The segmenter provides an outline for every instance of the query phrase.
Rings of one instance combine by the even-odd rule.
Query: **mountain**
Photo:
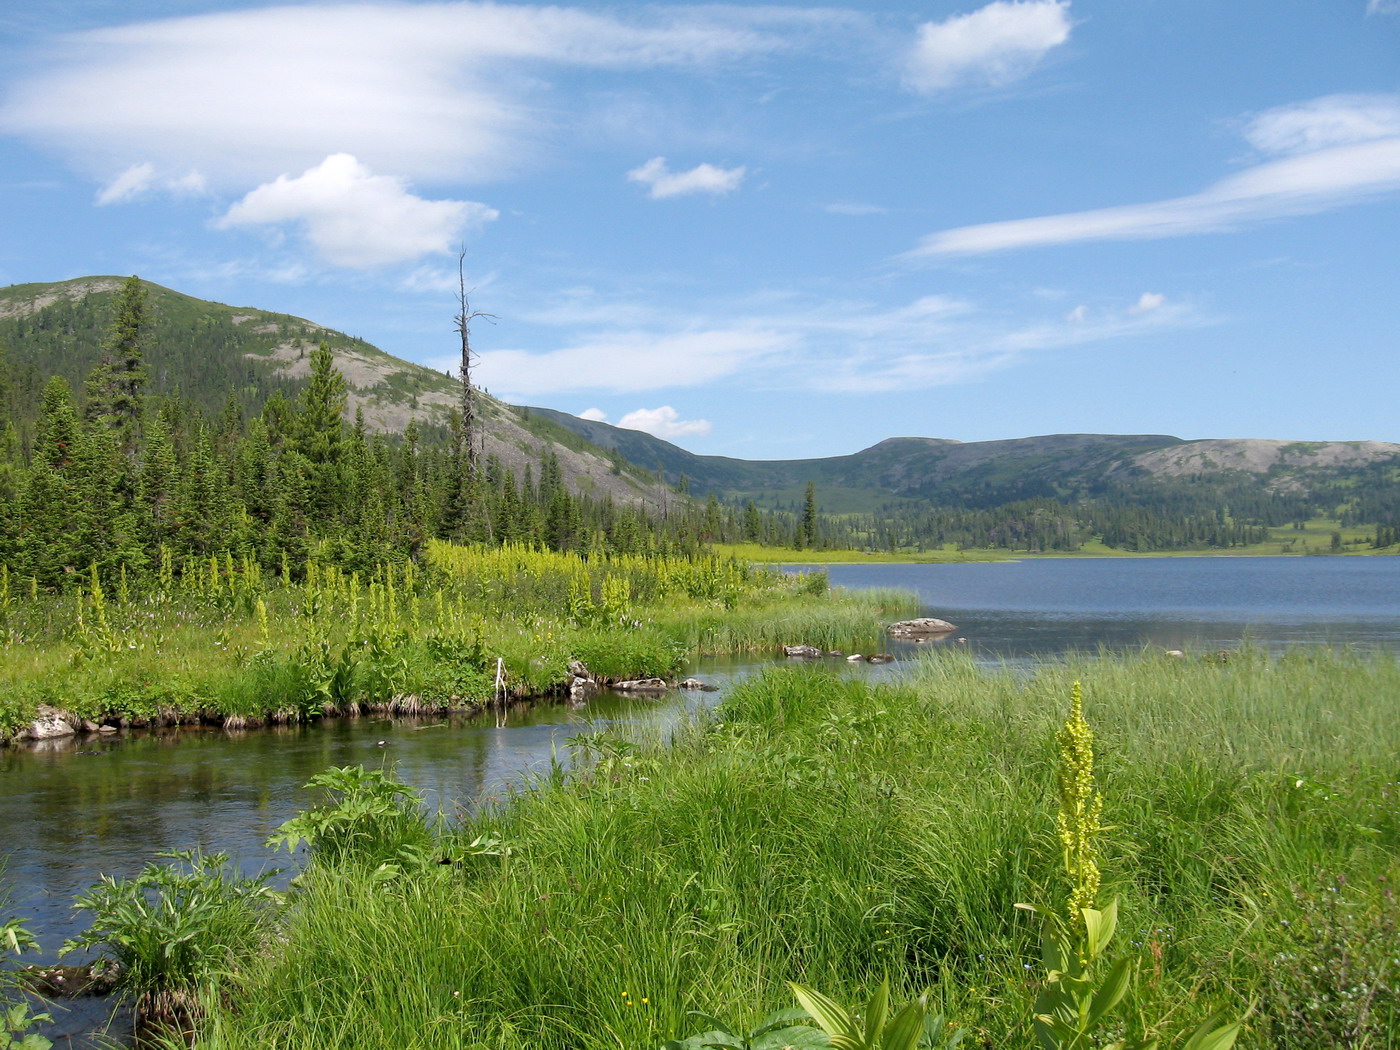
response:
[[[932,507],[991,508],[1026,500],[1106,500],[1147,508],[1231,509],[1233,514],[1287,521],[1309,516],[1400,521],[1400,445],[1376,441],[1183,440],[1169,435],[1064,434],[978,442],[895,436],[851,455],[797,460],[749,460],[693,454],[659,438],[544,408],[517,408],[482,395],[486,450],[519,473],[552,452],[574,490],[634,505],[658,505],[666,500],[657,473],[673,485],[684,479],[691,493],[792,511],[801,508],[807,482],[815,483],[825,514],[910,515]],[[460,392],[449,375],[397,358],[362,340],[299,317],[208,302],[147,282],[146,358],[152,395],[181,396],[216,417],[232,399],[245,415],[256,413],[274,392],[294,398],[305,385],[311,348],[325,341],[349,384],[349,415],[361,410],[369,430],[398,434],[414,419],[427,437],[445,437]],[[107,276],[0,288],[0,386],[7,390],[11,419],[32,410],[49,375],[63,374],[77,391],[100,357],[122,278]]]
[[[928,505],[984,508],[1032,498],[1072,501],[1111,495],[1147,504],[1190,488],[1202,495],[1229,493],[1234,500],[1289,496],[1316,503],[1315,510],[1330,518],[1351,499],[1400,482],[1400,444],[1372,441],[1184,440],[1173,436],[1066,434],[968,443],[923,437],[895,437],[848,456],[784,461],[748,461],[689,453],[657,437],[534,407],[531,415],[547,418],[642,467],[664,468],[670,481],[685,476],[694,494],[753,501],[760,506],[797,507],[808,481],[817,485],[823,510],[829,513],[869,513]]]
[[[144,281],[146,293],[145,359],[150,375],[146,392],[158,396],[180,395],[214,418],[233,400],[245,416],[256,413],[275,391],[293,399],[305,386],[310,370],[309,351],[322,342],[330,346],[348,387],[348,417],[360,410],[369,431],[399,434],[415,419],[427,436],[447,436],[451,410],[459,403],[460,385],[451,376],[392,356],[365,341],[299,317],[205,301]],[[0,348],[14,416],[23,424],[50,376],[63,375],[77,392],[100,358],[123,278],[96,275],[62,282],[13,285],[0,290]],[[654,475],[598,447],[548,418],[521,412],[484,394],[480,398],[485,455],[494,455],[519,475],[551,452],[576,491],[633,505],[661,502]]]

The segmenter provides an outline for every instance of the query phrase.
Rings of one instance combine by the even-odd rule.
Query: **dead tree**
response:
[[[457,330],[460,336],[461,358],[459,373],[462,387],[461,391],[459,429],[457,437],[464,460],[466,479],[474,481],[477,476],[479,464],[479,443],[476,392],[471,380],[472,354],[470,342],[470,323],[477,319],[495,320],[495,315],[471,310],[465,284],[464,267],[465,249],[459,252],[459,311],[455,319]]]

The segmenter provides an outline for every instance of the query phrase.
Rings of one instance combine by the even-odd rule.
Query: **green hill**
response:
[[[147,392],[157,397],[179,396],[216,418],[232,399],[245,417],[256,414],[275,391],[293,399],[307,384],[310,350],[323,342],[330,346],[349,389],[347,416],[361,411],[369,431],[399,434],[415,419],[426,438],[444,437],[461,389],[454,378],[393,356],[364,341],[299,317],[206,301],[145,281],[146,294],[145,358],[150,375]],[[81,391],[85,377],[98,364],[123,278],[96,275],[62,282],[14,285],[0,290],[0,361],[9,394],[9,417],[27,428],[45,382],[53,375],[63,375],[75,391]],[[551,451],[576,490],[635,504],[659,502],[654,475],[598,448],[570,430],[482,395],[486,455],[494,455],[518,474]]]

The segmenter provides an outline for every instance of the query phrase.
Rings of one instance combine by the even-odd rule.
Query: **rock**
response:
[[[1164,656],[1175,658],[1184,658],[1185,654],[1182,650],[1174,649],[1164,651]]]
[[[571,676],[578,679],[592,680],[594,676],[582,661],[578,660],[572,660],[568,666],[568,671]]]
[[[847,662],[855,663],[863,661],[865,658],[863,654],[856,653],[846,657]]]
[[[43,740],[73,735],[76,731],[63,712],[46,705],[40,705],[35,720],[21,736],[33,740]]]
[[[617,691],[632,692],[661,692],[670,688],[667,682],[660,678],[647,678],[613,683],[612,688]]]
[[[844,652],[837,650],[830,650],[825,653],[825,656],[829,658],[846,658],[846,654]]]
[[[689,690],[712,691],[717,691],[718,687],[695,678],[688,678],[678,683],[678,688]]]
[[[598,691],[599,687],[596,681],[589,676],[571,675],[567,683],[570,700],[582,702],[590,696]]]
[[[886,630],[891,637],[909,638],[950,633],[958,629],[956,625],[952,624],[945,620],[932,617],[923,617],[891,624]]]
[[[894,658],[891,654],[883,653],[871,655],[865,658],[867,662],[873,664],[883,664],[893,662]]]
[[[820,658],[823,654],[821,649],[810,645],[801,644],[802,645],[784,646],[783,650],[786,657],[793,658],[811,659]]]

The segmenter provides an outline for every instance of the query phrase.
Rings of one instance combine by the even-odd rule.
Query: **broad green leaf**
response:
[[[793,1025],[794,1022],[801,1022],[808,1018],[807,1011],[795,1008],[789,1008],[773,1012],[766,1016],[750,1034],[749,1039],[754,1039],[768,1031]],[[725,1027],[721,1024],[716,1027]]]
[[[887,976],[874,991],[867,1002],[864,1021],[864,1046],[875,1047],[885,1027],[888,1016],[889,1004],[889,991]]]
[[[1099,988],[1095,991],[1090,1004],[1086,1022],[1089,1027],[1094,1026],[1120,1002],[1128,990],[1132,975],[1132,958],[1126,957],[1118,960],[1113,964]]]
[[[831,1045],[827,1035],[818,1029],[802,1025],[771,1030],[750,1041],[748,1050],[781,1050],[785,1047],[790,1047],[796,1050],[817,1050]]]
[[[916,999],[906,1004],[884,1029],[881,1042],[882,1050],[916,1050],[923,1032],[923,1022],[926,1011],[924,1004]]]
[[[1210,1027],[1218,1020],[1218,1015],[1209,1019],[1198,1028],[1184,1046],[1182,1050],[1230,1050],[1238,1037],[1242,1024],[1241,1020],[1215,1028]]]
[[[837,1037],[845,1037],[859,1045],[859,1032],[853,1019],[847,1011],[834,1001],[816,990],[790,981],[789,986],[799,1003],[816,1022],[832,1039],[832,1045],[837,1046]]]

